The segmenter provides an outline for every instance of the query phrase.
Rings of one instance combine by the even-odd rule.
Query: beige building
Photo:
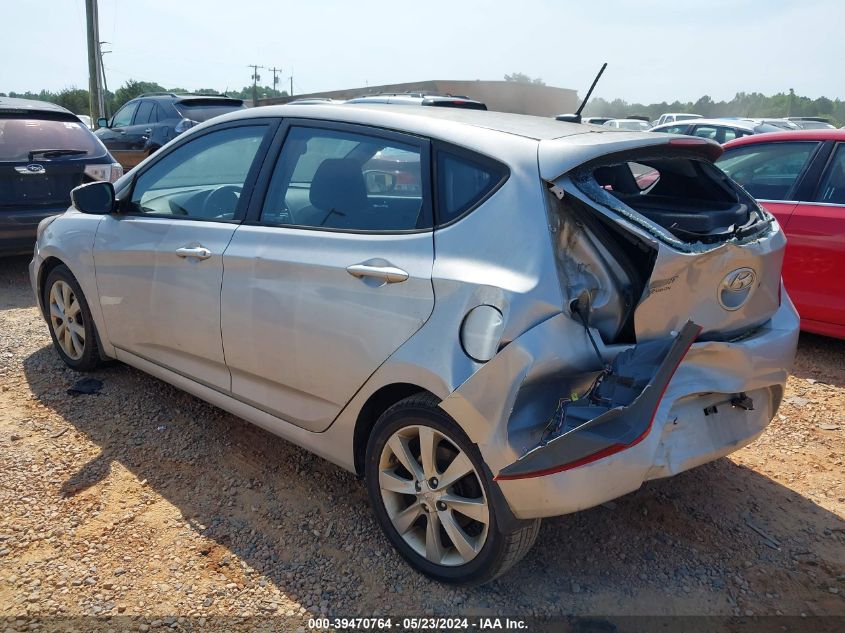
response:
[[[296,99],[316,97],[324,97],[343,100],[361,96],[383,93],[397,93],[420,92],[432,94],[458,95],[484,102],[490,110],[544,116],[553,116],[557,114],[573,112],[578,106],[577,94],[575,90],[535,84],[501,81],[479,81],[431,80],[425,81],[384,85],[297,95],[291,97],[260,99],[259,105],[281,104]]]

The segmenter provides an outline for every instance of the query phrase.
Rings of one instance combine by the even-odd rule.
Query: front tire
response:
[[[438,405],[437,398],[427,394],[406,398],[387,410],[378,420],[369,439],[365,462],[365,475],[368,494],[377,519],[386,536],[412,567],[441,582],[457,584],[484,584],[502,574],[522,558],[534,543],[541,521],[534,520],[507,534],[501,530],[491,494],[491,483],[485,476],[484,464],[479,451],[458,426]]]
[[[60,264],[49,273],[44,286],[43,303],[50,333],[54,346],[62,360],[71,368],[78,371],[90,371],[96,368],[100,362],[96,331],[89,307],[79,284],[68,268]]]

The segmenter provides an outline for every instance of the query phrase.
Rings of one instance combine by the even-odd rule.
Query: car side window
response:
[[[724,143],[735,139],[740,135],[736,129],[732,128],[722,128],[723,134],[720,138],[719,143]]]
[[[175,217],[181,219],[200,219],[224,221],[234,219],[241,203],[241,193],[268,128],[264,125],[250,125],[213,131],[195,138],[168,153],[139,175],[133,188],[130,202],[131,210],[138,214]]]
[[[833,204],[840,204],[845,205],[845,143],[838,143],[832,158],[823,176],[814,201],[822,203]]]
[[[155,111],[155,103],[148,101],[142,101],[139,106],[133,122],[137,125],[144,124],[150,122],[150,117]]]
[[[717,139],[719,132],[718,128],[714,126],[703,126],[695,126],[693,130],[692,135],[698,137],[714,140],[718,140]]]
[[[668,126],[664,128],[658,129],[652,131],[658,132],[676,134],[685,134],[688,128],[688,125],[678,125]]]
[[[111,127],[123,127],[131,125],[135,112],[138,106],[138,102],[134,102],[127,104],[115,114],[112,120]]]
[[[430,227],[423,185],[420,147],[387,138],[343,131],[305,127],[292,127],[287,135],[268,188],[260,219],[264,224],[376,232],[420,229]]]
[[[437,224],[445,224],[457,218],[473,207],[501,182],[508,170],[498,163],[481,159],[477,160],[440,149],[436,157]]]
[[[799,177],[804,170],[819,143],[815,142],[792,141],[794,142],[776,142],[747,145],[729,149],[717,160],[717,165],[729,176],[743,187],[754,198],[765,200],[790,200],[792,191]]]

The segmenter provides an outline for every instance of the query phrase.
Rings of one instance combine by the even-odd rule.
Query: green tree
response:
[[[166,92],[167,90],[162,86],[153,82],[146,82],[129,79],[124,85],[116,90],[110,104],[111,106],[110,111],[114,112],[128,101],[144,93],[157,92]]]
[[[84,89],[68,88],[57,93],[52,101],[76,114],[87,114],[89,110],[89,91]]]
[[[507,82],[511,82],[532,84],[539,85],[545,85],[544,81],[540,77],[532,78],[524,73],[516,72],[509,75],[507,74],[504,75],[504,80]]]

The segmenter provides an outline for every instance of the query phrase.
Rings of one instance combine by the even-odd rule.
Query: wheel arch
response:
[[[68,265],[62,260],[55,256],[48,256],[41,264],[37,274],[37,296],[40,310],[45,318],[47,317],[46,307],[43,299],[45,282],[49,274],[56,268],[61,265]]]
[[[412,383],[402,382],[385,385],[371,394],[360,409],[357,417],[353,437],[353,453],[355,474],[363,477],[366,448],[372,429],[379,418],[385,411],[398,402],[410,396],[423,393],[431,394],[429,390]]]

